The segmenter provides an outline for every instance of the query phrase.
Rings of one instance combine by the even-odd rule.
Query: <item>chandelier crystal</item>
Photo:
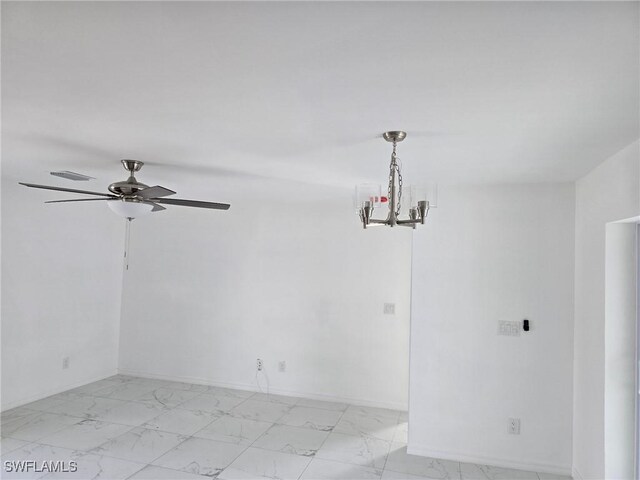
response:
[[[383,134],[385,140],[393,144],[390,166],[387,196],[383,196],[379,185],[366,184],[360,185],[356,188],[356,196],[357,210],[364,229],[370,226],[385,225],[392,227],[398,226],[408,226],[415,229],[418,224],[424,224],[430,208],[436,208],[437,188],[434,184],[430,187],[411,186],[408,213],[408,219],[399,219],[403,197],[403,181],[399,159],[397,155],[397,144],[406,138],[406,133],[402,131],[390,131]],[[375,208],[383,206],[386,202],[388,206],[388,214],[386,219],[374,219],[372,216]]]

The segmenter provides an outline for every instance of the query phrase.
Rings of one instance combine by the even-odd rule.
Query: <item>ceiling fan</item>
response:
[[[138,160],[122,159],[121,163],[130,175],[127,180],[113,183],[107,189],[112,193],[104,193],[19,182],[22,185],[33,188],[99,196],[101,198],[86,198],[48,201],[44,203],[82,202],[87,201],[107,201],[107,205],[117,214],[126,218],[131,219],[153,212],[161,211],[166,209],[162,204],[221,210],[229,210],[230,204],[180,199],[164,198],[177,193],[161,186],[154,186],[150,187],[137,181],[133,174],[141,169],[144,163]]]

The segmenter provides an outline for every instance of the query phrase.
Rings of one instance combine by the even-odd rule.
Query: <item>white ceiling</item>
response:
[[[390,149],[379,136],[384,129],[407,129],[409,136],[399,149],[408,182],[530,182],[575,180],[639,136],[639,31],[638,2],[496,3],[370,3],[2,2],[2,101],[3,177],[83,188],[88,186],[48,176],[50,170],[68,169],[97,177],[90,188],[101,190],[109,183],[126,177],[117,159],[136,158],[148,162],[138,178],[148,184],[160,183],[179,192],[180,196],[222,201],[262,189],[290,188],[297,193],[315,184],[348,187],[364,181],[385,182]],[[59,198],[60,194],[42,192],[38,195]]]

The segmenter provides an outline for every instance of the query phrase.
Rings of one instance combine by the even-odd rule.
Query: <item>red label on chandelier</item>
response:
[[[384,203],[388,201],[388,198],[383,196],[380,197],[376,196],[371,196],[369,199],[371,203],[375,204],[380,203]]]

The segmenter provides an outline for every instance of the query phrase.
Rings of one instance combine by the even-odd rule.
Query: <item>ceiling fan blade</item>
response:
[[[76,199],[58,200],[50,201],[46,201],[43,203],[58,203],[73,202],[94,201],[104,201],[109,200],[116,199],[119,197],[113,196],[106,198],[96,198]]]
[[[137,196],[146,199],[150,199],[154,198],[163,197],[176,194],[176,192],[161,186],[151,186],[153,187],[148,187],[135,193]]]
[[[51,186],[45,185],[41,185],[28,183],[18,182],[20,184],[28,187],[49,190],[60,191],[74,193],[86,194],[103,196],[108,197],[114,197],[111,194],[95,192],[82,190]]]
[[[211,202],[188,200],[180,199],[158,199],[154,198],[150,201],[165,204],[176,205],[192,207],[213,209],[224,210],[228,210],[231,205],[227,204]]]
[[[153,208],[151,211],[152,213],[158,211],[166,210],[166,208],[159,204],[151,201],[146,201],[145,203],[154,205],[153,206]]]

